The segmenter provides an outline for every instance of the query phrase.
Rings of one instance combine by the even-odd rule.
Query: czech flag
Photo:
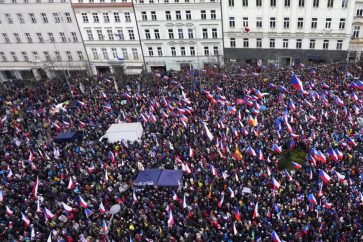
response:
[[[351,94],[351,98],[353,102],[354,102],[358,101],[358,97],[353,91]]]
[[[73,180],[71,176],[69,179],[69,183],[67,189],[73,190],[75,188],[76,184]]]
[[[282,148],[280,145],[280,148],[277,144],[273,144],[272,149],[273,151],[277,153],[281,153],[282,152]]]
[[[328,152],[330,158],[335,161],[337,162],[338,160],[338,156],[334,149],[330,149]]]
[[[295,169],[300,169],[303,167],[301,165],[297,163],[292,161],[292,167]]]
[[[172,198],[174,201],[179,200],[179,199],[176,193],[173,191],[172,194],[173,192]]]
[[[174,223],[174,218],[171,210],[170,209],[169,214],[168,221],[167,222],[169,226],[172,226]]]
[[[317,201],[313,194],[309,194],[308,197],[309,202],[314,205],[318,204],[317,203]]]
[[[280,183],[274,178],[272,178],[273,184],[273,188],[274,190],[278,190],[280,187]]]
[[[105,220],[102,220],[101,229],[102,232],[106,233],[108,228],[107,229],[107,224]]]
[[[204,126],[207,136],[210,140],[211,142],[213,139],[213,135],[209,130],[206,123],[204,123]]]
[[[258,158],[260,161],[264,161],[265,159],[263,155],[261,148],[258,152]]]
[[[88,172],[91,173],[95,170],[94,164],[92,162],[90,167],[86,167],[88,168]]]
[[[352,138],[348,137],[347,142],[348,144],[354,147],[357,145],[356,143]]]
[[[112,163],[115,162],[115,157],[113,152],[111,151],[108,152],[108,157],[111,161]]]
[[[234,198],[235,196],[234,192],[232,188],[228,187],[228,191],[230,192],[230,198]]]
[[[236,108],[231,106],[229,106],[228,105],[227,110],[230,114],[235,114],[236,112]]]
[[[55,216],[49,209],[45,208],[45,215],[47,219],[53,219]]]
[[[336,171],[334,171],[339,181],[343,183],[345,180],[345,175],[343,175]]]
[[[235,207],[234,210],[234,214],[235,218],[238,222],[242,222],[241,221],[240,213],[238,207]]]
[[[294,74],[293,74],[290,80],[290,85],[296,89],[297,90],[304,90],[303,87],[303,85],[299,78]]]
[[[67,212],[71,212],[72,211],[72,207],[69,206],[63,202],[62,203],[63,207]]]
[[[32,189],[33,196],[34,198],[38,198],[37,191],[38,193],[38,189],[39,181],[38,176],[33,186],[33,191]]]
[[[248,154],[252,156],[257,156],[257,155],[254,149],[253,149],[250,145],[247,149]]]
[[[321,178],[323,182],[327,184],[329,184],[331,178],[327,173],[320,169],[319,170],[319,174],[320,180]]]
[[[28,227],[30,224],[30,220],[22,213],[21,212],[22,218],[23,222],[24,220],[25,226],[26,227]]]
[[[274,242],[281,242],[280,238],[279,237],[275,231],[273,230],[271,234],[271,238],[273,241]]]
[[[285,172],[285,176],[288,181],[292,181],[292,178],[288,171],[285,169],[284,174]]]
[[[254,209],[253,215],[253,219],[259,216],[258,209],[258,202],[257,202]]]
[[[105,211],[106,211],[104,206],[102,202],[102,200],[99,206],[99,210],[101,214],[105,213]]]
[[[220,201],[218,203],[218,207],[221,208],[224,201],[224,195],[222,195],[222,197]]]
[[[0,190],[0,202],[3,202],[4,201],[4,197],[3,192],[4,191]]]
[[[218,174],[216,170],[213,165],[209,166],[211,167],[212,174],[216,177],[218,177]]]
[[[84,208],[87,208],[88,206],[88,205],[83,199],[80,195],[79,197],[80,201],[79,200],[79,205]]]
[[[7,215],[12,216],[13,215],[13,211],[7,206],[6,207],[6,211]]]
[[[325,201],[324,206],[324,208],[328,209],[332,208],[333,204],[331,203],[327,203],[329,202]]]
[[[291,140],[289,145],[289,149],[290,151],[294,150],[296,143],[294,140]]]

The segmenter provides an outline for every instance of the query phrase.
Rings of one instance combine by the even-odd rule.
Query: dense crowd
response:
[[[68,83],[61,81],[14,81],[0,84],[0,241],[141,241],[363,241],[363,167],[363,129],[359,127],[357,120],[363,111],[362,83],[358,80],[362,70],[360,66],[336,64],[310,68],[300,65],[293,68],[266,67],[257,71],[251,66],[233,73],[196,71],[168,73],[170,75],[150,74],[137,77],[93,78],[72,78]],[[146,168],[182,169],[184,173],[180,187],[135,186],[134,181],[139,172]],[[112,123],[141,122],[145,131],[141,143],[122,142],[111,144],[99,140]],[[278,170],[279,153],[298,149],[306,152],[306,158],[300,165],[293,163],[292,169]],[[81,129],[83,140],[64,144],[54,143],[57,133]],[[110,207],[117,203],[122,207],[110,223]],[[292,77],[295,85],[290,85]]]

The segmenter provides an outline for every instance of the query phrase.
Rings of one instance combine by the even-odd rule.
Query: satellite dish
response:
[[[117,214],[120,210],[121,208],[119,204],[117,204],[113,205],[110,209],[110,212],[112,215]]]
[[[116,59],[120,61],[124,61],[124,57],[120,57],[117,55],[116,54]]]

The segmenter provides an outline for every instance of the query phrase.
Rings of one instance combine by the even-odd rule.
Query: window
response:
[[[48,23],[48,19],[46,15],[46,13],[41,13],[42,19],[43,19],[43,23]]]
[[[97,34],[99,40],[104,40],[104,36],[102,30],[100,29],[98,29],[96,30]]]
[[[339,27],[340,31],[341,30],[345,29],[345,23],[346,19],[344,18],[340,18]]]
[[[184,38],[183,33],[183,29],[178,29],[178,37],[179,39],[183,39]]]
[[[7,59],[4,52],[0,52],[0,55],[3,62],[7,62]]]
[[[219,54],[219,50],[218,46],[214,46],[213,49],[213,54],[216,56],[220,55]]]
[[[102,48],[101,51],[102,49],[102,53],[104,60],[108,60],[109,58],[107,48]]]
[[[89,22],[87,13],[82,13],[82,19],[84,23],[88,23]],[[57,15],[59,14],[53,13],[54,16]],[[57,20],[56,21],[57,23]]]
[[[37,22],[34,14],[32,13],[29,14],[29,15],[31,19],[32,24],[33,23],[36,23]]]
[[[244,48],[248,48],[249,46],[249,42],[248,38],[244,38],[243,41],[243,46]]]
[[[262,0],[256,0],[256,7],[261,7],[262,5]]]
[[[361,26],[354,26],[353,33],[353,38],[358,38],[359,37],[360,27]]]
[[[98,60],[99,58],[99,56],[96,48],[92,48],[91,51],[92,49],[93,59]]]
[[[297,27],[299,29],[303,28],[303,18],[298,18]]]
[[[72,61],[73,59],[72,55],[70,51],[66,51],[66,56],[67,54],[68,61]]]
[[[206,19],[206,11],[205,10],[201,10],[201,19],[204,20]]]
[[[54,39],[53,33],[48,33],[48,34],[50,41],[50,42],[54,43],[55,41],[55,37]]]
[[[229,17],[229,26],[232,28],[236,27],[235,26],[235,18],[233,17]]]
[[[130,40],[135,40],[135,38],[134,31],[132,30],[128,30]]]
[[[289,19],[290,18],[286,17],[284,19],[284,25],[283,23],[284,27],[285,28],[289,28]]]
[[[133,59],[138,60],[139,58],[138,52],[137,48],[132,48],[133,55]]]
[[[329,8],[333,8],[333,6],[334,0],[328,0],[327,3],[327,7]]]
[[[288,39],[283,39],[283,48],[288,48]]]
[[[53,13],[53,16],[55,20],[55,23],[60,23],[60,18],[58,13]],[[87,18],[87,15],[86,16]]]
[[[150,30],[146,29],[145,32],[145,38],[147,39],[151,39]]]
[[[243,17],[243,27],[248,27],[248,18],[247,17]]]
[[[348,7],[348,0],[342,0],[342,8],[344,8]]]
[[[356,16],[363,16],[363,9],[357,9],[356,14]]]
[[[330,29],[331,27],[331,18],[326,18],[325,28]]]
[[[208,29],[202,29],[203,37],[203,39],[207,39],[208,37]]]
[[[161,47],[157,47],[157,50],[158,56],[163,56],[162,49]]]
[[[270,17],[270,28],[275,28],[276,24],[276,20],[275,17]]]
[[[176,11],[176,18],[177,20],[181,20],[181,11]]]
[[[304,7],[305,0],[299,0],[299,7]]]
[[[174,39],[174,36],[173,29],[168,29],[169,39]]]
[[[114,21],[117,23],[121,22],[120,21],[120,17],[118,12],[114,12]]]
[[[194,38],[193,29],[188,29],[188,37],[189,39],[193,39]]]
[[[6,17],[9,24],[13,24],[13,19],[12,19],[10,14],[5,14]]]
[[[147,21],[147,15],[146,11],[142,11],[144,12],[141,12],[142,18],[143,21]]]
[[[323,43],[323,49],[326,50],[329,48],[329,40],[324,40]]]
[[[18,17],[20,23],[23,24],[25,23],[23,16],[21,13],[17,13],[17,17]]]
[[[315,42],[317,42],[313,39],[311,39],[310,42],[310,49],[315,49]]]
[[[181,47],[180,50],[182,56],[185,56],[186,54],[185,47]]]
[[[117,58],[117,49],[115,48],[111,48],[111,51],[114,59]]]
[[[33,55],[35,60],[39,60],[40,59],[39,55],[37,51],[32,52]]]
[[[312,18],[311,28],[314,29],[318,28],[317,27],[317,18]]]
[[[93,18],[93,22],[95,23],[99,23],[99,19],[98,14],[99,13],[95,12],[93,13],[92,14]]]
[[[110,22],[109,15],[107,12],[103,12],[103,18],[105,23],[109,23]]]
[[[86,30],[88,38],[88,40],[94,40],[94,39],[93,35],[92,30]]]
[[[71,16],[69,12],[66,12],[65,14],[67,22],[70,23],[72,22],[72,20]]]
[[[60,34],[60,39],[61,37],[62,42],[66,42],[67,41],[64,33],[62,32],[58,33]]]
[[[10,53],[12,57],[14,62],[17,62],[18,60],[18,59],[15,52],[10,52]]]
[[[124,40],[124,36],[123,31],[122,29],[118,29],[117,32],[117,34],[115,34],[118,38],[120,40]]]
[[[261,38],[257,38],[256,41],[256,47],[258,48],[262,48],[262,39]]]
[[[176,48],[175,47],[171,47],[171,52],[172,56],[176,56]]]
[[[234,7],[234,0],[229,0],[229,7]]]
[[[195,56],[195,47],[190,47],[190,54],[191,56]]]
[[[74,42],[78,42],[78,38],[76,32],[71,32],[72,37]]]
[[[154,29],[154,33],[155,39],[160,39],[160,34],[158,29]]]
[[[171,20],[171,12],[170,11],[166,11],[166,20]]]
[[[112,29],[108,29],[106,30],[108,37],[109,40],[114,40],[114,35]]]
[[[191,20],[191,11],[190,10],[186,10],[186,18],[187,20]],[[212,9],[212,11],[213,11],[213,10]]]
[[[32,43],[32,39],[30,33],[25,33],[26,37],[28,41],[28,43]]]
[[[231,48],[235,48],[236,46],[236,42],[235,38],[230,38],[230,46]]]
[[[123,48],[121,49],[122,53],[122,54],[125,60],[128,60],[129,58],[127,48]]]
[[[313,7],[319,7],[319,0],[313,0]]]
[[[204,54],[205,56],[209,56],[209,48],[210,47],[206,46],[204,48]]]
[[[218,38],[217,35],[217,30],[218,29],[214,28],[212,30],[212,38],[214,38],[214,39]]]
[[[7,34],[8,33],[3,33],[3,37],[4,37],[6,43],[10,43],[10,40]]]
[[[151,11],[151,17],[153,21],[156,21],[157,20],[157,16],[155,11]]]
[[[275,48],[275,39],[270,39],[270,48]]]
[[[242,0],[242,6],[244,7],[248,7],[248,0]]]
[[[276,7],[276,0],[270,0],[270,6],[272,7]]]
[[[337,44],[336,49],[338,50],[342,50],[342,48],[343,40],[337,40]]]
[[[211,19],[216,19],[216,10],[211,10]]]
[[[262,28],[262,17],[257,17],[256,22],[256,28]]]
[[[297,39],[296,42],[296,49],[301,49],[302,47],[302,39]]]
[[[286,7],[290,7],[290,0],[285,0],[284,3],[285,8]]]
[[[29,61],[29,58],[26,52],[21,52],[22,56],[23,54],[24,61]]]
[[[14,37],[15,37],[17,43],[21,43],[21,39],[18,33],[14,33]]]
[[[127,22],[131,22],[131,17],[129,12],[126,12],[124,13],[125,17],[125,21]]]
[[[84,60],[84,57],[82,51],[77,51],[77,53],[79,60]]]
[[[42,37],[42,33],[36,33],[36,34],[38,38],[40,43],[44,43],[44,38]]]

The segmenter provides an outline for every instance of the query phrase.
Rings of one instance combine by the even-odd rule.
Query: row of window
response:
[[[117,59],[121,57],[118,52],[117,49],[118,48],[109,48],[111,49],[104,48],[100,48],[100,52],[100,54],[97,48],[91,48],[92,56],[93,60],[101,60],[100,55],[101,53],[102,55],[103,60],[110,60],[110,55],[109,55],[111,52],[111,56],[113,59]],[[129,55],[128,48],[121,48],[121,52],[122,56],[125,60],[129,60],[131,59]],[[133,60],[139,60],[139,53],[137,48],[131,48],[131,52],[132,54]]]
[[[19,61],[23,61],[27,62],[32,61],[40,61],[41,59],[52,62],[57,61],[62,61],[62,56],[60,52],[55,50],[53,55],[48,51],[39,52],[37,51],[32,51],[30,56],[28,52],[24,51],[18,53],[11,51],[7,56],[5,52],[0,52],[0,61],[6,62],[9,61],[17,62]],[[66,61],[75,61],[71,52],[72,51],[65,51],[64,53],[67,58]],[[78,58],[78,60],[84,60],[83,52],[81,51],[76,51],[75,54]],[[42,54],[44,58],[41,57]]]
[[[341,3],[341,7],[343,8],[347,8],[348,6],[348,0],[337,0]],[[334,5],[334,0],[326,0],[326,3],[328,8],[332,8]],[[283,0],[285,8],[286,7],[290,7],[292,2],[295,0]],[[320,0],[313,0],[312,2],[312,6],[315,8],[319,7],[320,3]],[[251,2],[255,2],[255,6],[258,7],[262,7],[262,0],[257,0],[253,1],[250,1]],[[268,6],[272,7],[276,7],[276,5],[278,1],[276,0],[270,0],[269,3],[270,5]],[[305,7],[305,0],[297,0],[299,8],[300,7]],[[249,6],[249,0],[242,0],[242,5],[243,7],[247,7]],[[229,5],[230,7],[234,7],[235,5],[235,0],[228,0]]]
[[[157,0],[158,4],[159,2],[168,3],[190,3],[190,0],[182,0],[184,1],[176,0],[166,0],[160,1],[162,0]],[[141,4],[148,3],[152,4],[156,2],[153,0],[147,0],[149,1],[141,0],[137,0],[134,2]],[[220,2],[217,0],[199,0],[199,2]],[[193,0],[192,3],[195,3],[195,0]]]
[[[179,11],[181,10],[176,10],[176,11],[165,11],[165,20],[192,20],[192,14],[191,10]],[[217,15],[216,10],[211,10],[208,12],[205,10],[200,10],[200,19],[205,20],[209,19],[213,20],[217,19]],[[143,21],[149,21],[147,20],[158,21],[156,11],[151,11],[149,15],[148,12],[142,10],[141,15]],[[173,16],[172,13],[172,12],[173,12]]]
[[[20,24],[25,24],[27,18],[31,23],[37,24],[38,22],[37,16],[33,13],[25,14],[23,15],[21,12],[16,14],[17,19]],[[55,23],[60,23],[64,21],[68,23],[72,23],[72,20],[71,13],[67,12],[64,13],[64,19],[62,14],[58,12],[50,14]],[[50,22],[50,18],[48,14],[46,13],[40,13],[40,18],[43,23],[48,23]],[[5,17],[8,24],[13,24],[14,20],[12,15],[6,12]],[[0,18],[0,20],[0,25],[2,22]]]
[[[29,3],[29,0],[7,0],[9,1],[4,0],[0,0],[0,4],[9,3]],[[52,0],[36,0],[34,1],[32,1],[30,2],[41,3],[43,2],[44,3],[48,2],[46,3],[52,3],[59,2],[64,3],[68,1],[66,0],[60,0],[56,1]]]
[[[97,37],[97,40],[125,40],[125,37],[123,29],[116,29],[116,32],[115,32],[111,29],[106,29],[106,36],[105,33],[102,29],[95,29]],[[91,30],[93,29],[86,29],[88,40],[96,40],[94,37],[94,32]],[[127,30],[128,36],[128,40],[135,40],[135,34],[133,29],[129,29]],[[106,37],[107,35],[107,39]]]
[[[194,46],[190,46],[189,48],[189,52],[187,54],[187,51],[186,47],[182,46],[178,49],[175,47],[170,47],[170,50],[171,56],[195,56],[196,54],[196,49]],[[164,56],[163,53],[162,47],[148,47],[148,56]],[[213,55],[217,56],[219,54],[219,50],[218,46],[214,46],[210,48],[209,46],[204,46],[204,55],[207,56],[211,55],[210,51],[213,51]]]
[[[121,22],[121,17],[119,12],[115,12],[111,13],[111,14],[107,12],[103,12],[102,15],[104,24],[105,23],[109,23],[111,18],[113,17],[114,22],[119,23]],[[92,12],[91,14],[93,21],[93,23],[100,23],[100,16],[98,12]],[[84,12],[82,13],[81,14],[83,23],[89,23],[89,18],[88,13]],[[131,17],[130,12],[124,12],[124,21],[127,22],[131,22]]]
[[[190,39],[194,39],[195,35],[195,29],[187,29],[186,36],[185,34],[185,30],[183,29],[177,29],[177,34],[176,36],[175,33],[174,29],[168,29],[168,35],[169,39],[176,39],[177,35],[177,39],[186,39],[184,38]],[[202,31],[202,38],[205,39],[211,38],[215,39],[218,38],[218,33],[217,28],[212,28],[211,31],[207,28],[203,28]],[[144,31],[145,35],[145,39],[152,39],[152,38],[156,39],[160,39],[160,34],[159,29],[156,29],[152,30],[154,35],[152,37],[150,29],[145,29]]]
[[[262,38],[257,38],[256,41],[256,48],[275,48],[276,46],[276,39],[271,38],[270,40],[269,38],[269,46],[263,46]],[[250,42],[251,41],[247,38],[243,38],[242,42],[243,44],[243,48],[249,48]],[[291,40],[287,39],[282,39],[282,48],[289,48],[289,42],[291,42]],[[309,48],[311,49],[315,49],[316,47],[316,40],[314,39],[310,39]],[[296,39],[296,44],[295,48],[298,49],[302,49],[302,39]],[[342,50],[343,40],[337,40],[336,45],[336,49],[338,50]],[[230,38],[230,47],[235,49],[236,45],[236,38]],[[322,48],[326,50],[329,49],[329,40],[323,40],[323,44]]]
[[[346,20],[345,18],[340,18],[339,20],[339,24],[338,26],[340,30],[345,30]],[[329,29],[332,28],[332,18],[326,18],[325,21],[325,29]],[[284,17],[283,22],[283,28],[290,28],[290,18],[288,17]],[[269,27],[272,28],[276,28],[276,17],[270,17],[269,22]],[[262,17],[257,17],[256,20],[256,28],[262,28],[263,24],[263,20]],[[231,28],[235,28],[236,24],[236,22],[235,17],[229,17],[229,27]],[[318,18],[312,18],[311,23],[311,29],[316,29],[318,25]],[[297,28],[300,29],[304,27],[304,18],[298,18],[297,21]],[[242,20],[242,26],[245,27],[249,27],[249,18],[247,17],[243,17]]]
[[[84,1],[82,0],[78,0],[79,3],[83,3],[86,2],[90,3],[94,3],[96,2],[93,0]],[[110,0],[111,3],[120,2],[127,2],[127,0]],[[100,3],[104,3],[107,1],[103,0],[98,0],[100,1],[95,1]]]
[[[44,34],[39,32],[40,33],[35,33],[36,37],[36,39],[34,42],[45,43],[45,42],[49,42],[53,43],[56,42],[55,34],[50,32],[45,35]],[[1,34],[3,38],[5,43],[22,43],[23,40],[19,33],[13,33],[12,38],[13,36],[14,41],[11,41],[10,37],[7,33],[3,33]],[[58,33],[60,41],[61,42],[78,42],[78,37],[76,32],[71,32],[71,38],[68,38],[64,32],[60,32]],[[27,43],[33,43],[33,36],[29,33],[24,33],[24,37]]]

